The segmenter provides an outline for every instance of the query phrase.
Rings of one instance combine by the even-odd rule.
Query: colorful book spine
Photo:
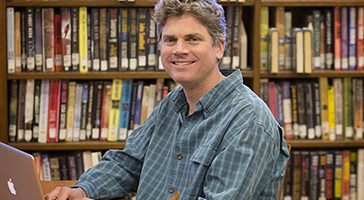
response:
[[[355,70],[357,65],[356,60],[357,62],[357,53],[356,55],[357,47],[357,40],[356,36],[357,32],[357,11],[356,7],[349,7],[348,10],[348,18],[349,16],[348,23],[349,27],[348,36],[348,69],[351,70]]]
[[[334,69],[337,70],[341,70],[341,12],[340,7],[335,7],[334,10]]]
[[[335,151],[334,153],[335,157],[334,166],[334,199],[341,199],[342,197],[342,193],[343,175],[343,152],[341,151]]]
[[[108,71],[109,67],[108,66],[107,45],[108,41],[107,40],[107,31],[108,33],[107,26],[108,22],[107,21],[107,9],[105,8],[100,8],[99,12],[100,18],[99,17],[100,21],[99,37],[100,49],[100,65],[101,63],[100,71]]]
[[[349,200],[350,186],[350,150],[343,150],[342,153],[342,192],[341,190],[342,195],[342,199]]]
[[[298,115],[298,111],[297,94],[297,87],[295,83],[294,83],[290,85],[291,98],[292,104],[291,109],[292,107],[292,119],[293,137],[294,139],[298,139],[299,137],[299,132]]]
[[[88,86],[88,93],[87,110],[86,128],[86,140],[90,140],[92,135],[93,119],[93,110],[95,102],[94,96],[95,86],[95,81],[89,81]]]
[[[343,92],[342,85],[342,78],[333,78],[332,80],[333,84],[334,94],[334,101],[335,109],[334,107],[335,117],[335,125],[334,123],[335,128],[336,140],[342,140],[343,138],[343,105],[342,90]]]
[[[26,21],[27,19],[26,28],[27,32],[26,30],[27,35],[26,39],[27,57],[27,71],[30,72],[34,72],[35,70],[35,59],[34,35],[34,7],[27,7],[26,10]]]
[[[129,13],[127,8],[121,8],[119,9],[120,19],[119,21],[120,27],[119,26],[120,32],[119,40],[120,46],[120,55],[119,53],[120,61],[119,65],[120,67],[119,71],[125,71],[129,69],[129,63],[128,48],[129,28]]]
[[[277,120],[281,127],[284,127],[284,121],[283,104],[283,92],[282,83],[280,82],[276,82],[275,85],[275,89],[276,107]]]
[[[107,140],[108,135],[109,121],[110,108],[111,100],[111,96],[112,82],[110,81],[106,81],[104,82],[103,91],[103,96],[101,112],[100,134],[99,139],[102,140]]]
[[[130,109],[132,90],[133,79],[123,79],[122,82],[122,89],[120,107],[119,129],[118,132],[118,141],[125,141],[128,135],[129,126],[130,110]]]
[[[62,49],[63,67],[63,71],[71,71],[72,62],[71,61],[71,55],[72,57],[71,49],[71,42],[72,42],[71,38],[72,34],[71,17],[71,11],[69,7],[61,7],[61,16],[62,20],[61,25],[61,31]]]
[[[292,196],[294,200],[299,200],[301,196],[301,183],[302,175],[301,169],[302,159],[301,152],[299,151],[293,151],[292,156],[293,164],[293,168],[292,172],[293,176],[292,192]]]
[[[72,66],[72,70],[70,71],[76,71],[74,72],[80,71],[79,64],[80,64],[79,45],[79,8],[77,7],[72,7],[71,10],[71,21],[72,27],[71,44],[72,60],[71,62]]]
[[[85,141],[87,137],[87,112],[88,102],[89,86],[88,82],[84,82],[83,84],[82,82],[82,87],[81,104],[81,113],[80,130],[80,141]]]
[[[75,95],[75,103],[74,116],[73,135],[73,141],[80,141],[80,136],[81,118],[81,113],[82,95],[83,87],[82,83],[77,82],[76,84]]]
[[[319,78],[320,94],[320,98],[321,116],[322,136],[322,139],[325,140],[329,140],[329,130],[328,111],[328,78],[326,77],[321,77]]]
[[[293,54],[292,45],[292,12],[288,11],[286,11],[285,14],[285,20],[284,18],[285,23],[284,27],[285,29],[284,33],[285,33],[285,51],[284,57],[285,61],[284,66],[285,64],[285,70],[292,70],[292,52]]]
[[[79,40],[78,38],[79,46],[79,70],[81,73],[88,72],[88,42],[87,19],[87,7],[79,7]]]
[[[357,154],[357,150],[355,149],[350,151],[350,170],[349,187],[349,199],[352,200],[356,199],[357,195],[357,160],[358,162]]]
[[[39,135],[38,142],[41,143],[45,143],[47,142],[48,126],[48,114],[49,98],[50,80],[48,79],[42,79],[41,84],[41,89],[40,104],[39,123]]]
[[[363,138],[363,92],[363,79],[359,78],[354,78],[353,81],[353,104],[354,102],[353,108],[354,116],[353,114],[354,120],[354,128],[355,132],[354,136],[354,140],[359,140]]]
[[[334,198],[334,173],[335,168],[334,157],[334,152],[330,151],[328,151],[326,155],[326,167],[325,171],[326,177],[326,199],[329,200],[333,200]]]
[[[137,46],[138,42],[137,27],[138,27],[137,14],[137,9],[135,8],[131,8],[129,9],[130,15],[130,24],[129,51],[130,58],[129,59],[129,66],[131,71],[135,71],[137,69],[138,59],[138,50]]]
[[[137,17],[138,25],[137,33],[138,47],[138,63],[137,70],[141,71],[145,71],[146,69],[146,62],[147,56],[146,41],[147,19],[147,8],[138,8],[138,13]]]
[[[43,66],[43,70],[44,72],[48,72],[55,71],[55,65],[54,58],[55,54],[54,37],[55,33],[54,32],[54,8],[43,8],[43,37],[43,61],[44,65]]]
[[[26,89],[25,104],[24,123],[24,139],[26,142],[30,142],[32,140],[33,134],[32,127],[33,129],[33,122],[34,102],[34,90],[35,80],[33,79],[27,79],[26,82]]]
[[[301,157],[302,155],[301,164],[301,199],[309,199],[310,189],[310,156],[308,151],[301,151]]]
[[[55,35],[55,71],[61,71],[63,70],[62,57],[62,46],[61,25],[62,21],[61,19],[61,15],[57,14],[54,17],[55,23],[54,27]]]
[[[122,91],[123,83],[122,79],[113,79],[112,85],[111,94],[109,113],[109,120],[108,125],[109,123],[107,139],[109,141],[117,141],[118,137],[119,124],[120,112],[120,104]]]
[[[98,140],[100,137],[101,117],[101,115],[103,100],[103,88],[104,84],[103,81],[95,81],[94,93],[94,97],[95,101],[93,104],[92,112],[92,132],[91,139],[94,140]]]
[[[142,102],[144,85],[144,81],[140,80],[142,81],[138,81],[137,98],[136,100],[135,115],[134,115],[135,117],[133,126],[134,130],[138,127],[141,123],[140,124]]]
[[[364,54],[363,56],[364,50],[363,52],[364,46],[364,7],[360,6],[362,7],[357,7],[357,37],[356,35],[357,41],[356,40],[357,53],[356,51],[357,58],[356,65],[357,63],[356,69],[359,70],[363,70],[364,68]]]
[[[14,54],[15,60],[15,72],[21,72],[22,65],[21,61],[21,51],[22,47],[21,36],[21,13],[18,11],[14,13],[14,43],[15,47],[14,45],[15,56]],[[42,25],[40,20],[40,26],[38,31],[42,32]],[[11,60],[7,63],[12,65]],[[40,49],[42,49],[41,42],[39,46],[40,46]],[[38,18],[41,18],[41,13],[40,11],[40,17]],[[37,21],[37,18],[35,18],[35,21]],[[8,70],[8,73],[12,73],[14,72],[9,72]],[[13,36],[8,36],[11,37]]]
[[[99,43],[100,35],[100,31],[99,33],[100,26],[99,13],[99,9],[97,8],[92,8],[91,11],[91,51],[92,67],[92,71],[99,71],[100,69],[100,41]]]
[[[327,93],[328,105],[327,103],[328,117],[329,127],[328,131],[329,139],[330,141],[334,141],[336,140],[335,125],[335,99],[334,90],[334,86],[330,85],[328,87]]]
[[[277,119],[276,106],[275,89],[275,82],[273,81],[269,81],[268,85],[269,89],[269,107],[274,117]]]
[[[67,106],[68,88],[69,80],[63,79],[60,84],[60,102],[59,113],[60,111],[59,118],[59,134],[58,141],[65,141],[67,132]]]
[[[58,142],[59,132],[59,116],[60,96],[60,80],[58,79],[52,79],[50,80],[49,89],[49,96],[48,117],[48,127],[47,142]]]
[[[75,104],[76,86],[76,82],[74,81],[70,81],[68,87],[68,92],[67,111],[67,130],[66,141],[73,141],[73,131],[74,127],[75,111]]]
[[[342,104],[343,108],[342,107],[343,115],[343,129],[344,139],[348,139],[350,140],[354,139],[354,131],[353,127],[354,123],[353,118],[353,103],[352,84],[352,78],[350,77],[344,77],[342,82],[343,82],[342,100]]]
[[[118,69],[118,9],[116,8],[109,8],[108,11],[108,22],[109,26],[108,35],[108,45],[109,63],[109,71],[117,71]]]
[[[27,66],[27,55],[26,34],[27,36],[26,29],[26,11],[24,10],[23,10],[19,12],[21,12],[21,69],[18,69],[20,73],[21,72],[26,72]],[[42,30],[44,33],[44,26],[42,26]],[[44,24],[44,20],[42,20],[43,22]],[[44,35],[43,33],[43,37],[45,37]],[[17,69],[16,70],[17,72]]]
[[[326,163],[326,151],[319,151],[319,161],[318,178],[318,198],[321,199],[326,199]]]
[[[134,129],[135,112],[136,108],[136,102],[138,90],[138,85],[137,81],[133,81],[132,86],[131,104],[130,105],[130,114],[129,120],[128,131],[127,135],[130,135],[131,133]]]

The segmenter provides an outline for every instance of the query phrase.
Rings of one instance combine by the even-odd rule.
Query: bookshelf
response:
[[[8,81],[22,79],[59,79],[82,80],[123,78],[144,79],[170,78],[168,74],[164,71],[146,72],[95,72],[81,73],[77,72],[25,73],[27,72],[11,74],[7,73],[6,31],[6,7],[25,7],[29,6],[34,7],[38,6],[43,7],[79,7],[83,6],[90,7],[153,7],[156,2],[155,0],[138,0],[134,3],[119,2],[112,0],[108,0],[94,1],[90,0],[78,1],[69,1],[63,0],[49,1],[33,0],[35,1],[19,0],[15,0],[11,1],[1,0],[0,5],[1,14],[0,15],[0,21],[5,22],[0,24],[0,43],[3,48],[0,48],[0,64],[2,67],[0,71],[0,108],[3,108],[3,117],[0,118],[0,141],[8,144]],[[323,7],[346,6],[364,6],[364,2],[360,0],[259,0],[251,1],[247,0],[246,2],[236,3],[221,3],[225,6],[240,6],[248,8],[252,17],[248,20],[251,24],[247,26],[249,46],[248,65],[252,65],[252,70],[248,71],[242,71],[244,79],[255,93],[259,94],[260,86],[259,82],[261,78],[277,79],[306,79],[324,77],[343,77],[364,78],[364,71],[345,71],[323,70],[316,70],[311,74],[306,75],[302,74],[296,74],[291,71],[282,71],[277,74],[272,74],[260,71],[260,11],[262,6],[275,7],[279,6],[290,7]],[[87,141],[74,143],[70,142],[62,143],[43,144],[31,143],[10,143],[11,145],[23,150],[30,151],[34,151],[38,150],[43,151],[49,150],[53,151],[72,150],[106,150],[112,148],[123,148],[126,144],[122,142]],[[321,148],[364,147],[364,141],[333,141],[335,142],[316,140],[288,140],[287,142],[291,144],[293,148]]]

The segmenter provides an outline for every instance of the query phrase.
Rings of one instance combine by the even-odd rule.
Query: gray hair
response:
[[[157,30],[158,46],[160,47],[162,32],[164,26],[168,18],[173,17],[179,17],[187,13],[192,15],[202,23],[207,29],[212,39],[212,47],[221,42],[225,42],[227,35],[227,30],[223,7],[214,0],[160,0],[155,6],[155,11],[154,18],[157,24]]]

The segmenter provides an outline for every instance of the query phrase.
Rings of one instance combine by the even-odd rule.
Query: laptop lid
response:
[[[0,189],[1,199],[12,200],[22,200],[26,199],[37,200],[44,200],[44,196],[35,163],[32,155],[0,142]]]

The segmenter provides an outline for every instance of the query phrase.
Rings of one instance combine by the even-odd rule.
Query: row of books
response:
[[[106,80],[84,81],[49,79],[36,80],[32,79],[14,80],[10,80],[9,97],[9,142],[40,142],[38,143],[69,141],[100,140],[115,141],[125,141],[129,134],[142,123],[148,117],[155,107],[169,91],[175,89],[177,84],[170,80],[164,84],[164,78],[149,81],[145,80],[120,79]]]
[[[279,6],[273,9],[275,25],[269,23],[269,13],[271,10],[267,7],[261,7],[261,50],[260,71],[269,71],[272,73],[279,73],[280,70],[292,70],[298,73],[312,73],[313,70],[323,69],[346,70],[364,70],[364,56],[363,52],[364,38],[364,7],[339,7],[319,9],[319,8],[311,10],[309,14],[304,15],[306,18],[304,23],[295,24],[292,20],[298,18],[293,15],[302,15],[300,11],[296,13],[285,9],[285,7]]]
[[[157,46],[156,22],[153,20],[154,8],[98,8],[76,7],[60,7],[52,8],[31,7],[21,8],[7,7],[7,45],[8,73],[29,72],[75,71],[79,72],[98,71],[125,71],[129,70],[148,71],[163,70]],[[226,10],[229,28],[229,34],[227,46],[227,52],[222,62],[222,68],[240,68],[240,52],[245,55],[242,61],[246,69],[247,40],[245,30],[242,24],[242,7],[227,6]],[[244,41],[244,45],[240,48],[239,40]],[[244,34],[240,34],[243,30]]]
[[[318,199],[323,200],[346,199],[364,199],[364,190],[362,189],[364,186],[364,151],[363,147],[358,149],[321,150],[319,151],[313,150],[309,151],[303,150],[295,150],[291,152],[291,157],[287,165],[286,174],[283,193],[284,199],[300,200],[301,199]]]
[[[353,78],[349,77],[339,78],[332,78],[322,77],[318,79],[300,80],[278,80],[260,79],[260,95],[267,104],[280,125],[284,128],[285,139],[318,139],[335,141],[336,140],[359,140],[363,139],[363,78]]]

